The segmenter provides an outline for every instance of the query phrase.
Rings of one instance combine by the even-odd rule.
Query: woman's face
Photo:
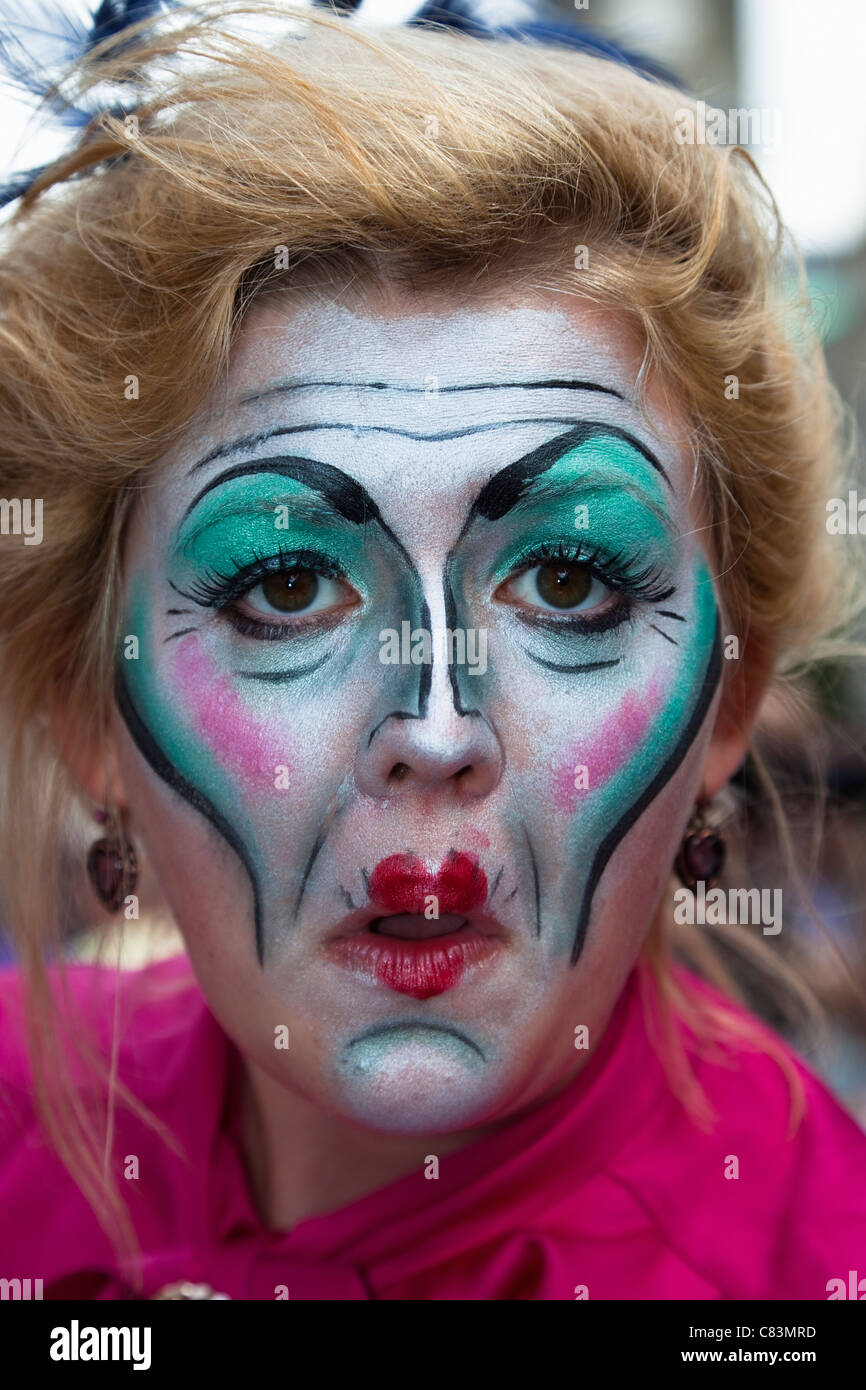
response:
[[[145,486],[127,539],[124,613],[117,658],[117,739],[126,797],[213,1010],[252,1064],[328,1110],[384,1132],[441,1132],[483,1124],[525,1105],[569,1077],[604,1024],[649,925],[697,792],[717,704],[722,651],[716,593],[690,497],[692,477],[682,429],[662,411],[649,420],[633,403],[639,355],[624,325],[564,295],[450,306],[398,295],[354,309],[316,298],[260,300],[238,340],[225,390]]]

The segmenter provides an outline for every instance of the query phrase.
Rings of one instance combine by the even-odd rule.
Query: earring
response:
[[[713,830],[705,827],[705,802],[698,802],[681,844],[675,863],[675,869],[683,885],[694,892],[700,880],[710,887],[716,880],[722,869],[725,860],[726,848],[723,838]]]
[[[113,914],[122,907],[127,896],[134,892],[138,875],[137,858],[133,847],[123,832],[118,820],[117,826],[107,835],[94,842],[89,849],[86,862],[88,876],[96,894],[105,909]],[[100,810],[95,813],[95,819],[99,822],[109,821],[108,811]]]

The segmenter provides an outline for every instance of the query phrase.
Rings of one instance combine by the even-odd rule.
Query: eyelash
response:
[[[621,601],[600,618],[590,619],[576,615],[558,617],[540,610],[525,621],[554,630],[593,634],[614,628],[629,618],[637,602],[658,603],[671,597],[675,590],[659,567],[651,565],[638,569],[640,556],[626,557],[624,550],[610,555],[579,541],[575,543],[543,543],[532,546],[518,556],[505,581],[512,580],[534,566],[560,562],[584,565],[595,578],[621,596]],[[202,607],[214,608],[225,614],[242,635],[267,640],[283,640],[304,623],[303,617],[292,623],[267,623],[232,609],[232,604],[252,590],[262,580],[287,568],[308,567],[324,577],[336,580],[346,579],[346,571],[325,553],[312,550],[287,550],[280,547],[274,554],[255,554],[251,562],[233,567],[228,573],[212,567],[196,580],[184,596]],[[323,617],[317,622],[307,619],[308,628],[321,627],[328,621]]]
[[[302,567],[313,568],[325,577],[335,579],[345,579],[346,573],[332,558],[321,552],[310,550],[284,550],[281,546],[276,553],[261,555],[254,552],[254,560],[245,564],[235,566],[228,574],[212,568],[205,572],[186,593],[187,597],[204,607],[222,607],[242,596],[259,581],[284,569]]]
[[[213,608],[224,614],[236,629],[243,635],[262,640],[283,640],[305,625],[308,631],[328,627],[327,614],[305,619],[301,616],[292,623],[269,622],[255,619],[232,608],[232,604],[247,594],[262,580],[285,569],[301,567],[310,568],[323,577],[337,580],[346,578],[345,570],[325,553],[313,550],[280,549],[264,556],[255,552],[253,561],[237,566],[227,573],[212,567],[196,580],[184,596],[201,606]]]
[[[561,617],[540,610],[526,621],[555,630],[591,634],[609,630],[628,620],[638,602],[653,604],[667,600],[676,592],[676,586],[669,583],[661,567],[650,564],[640,570],[640,555],[627,556],[625,551],[608,554],[579,540],[578,542],[541,543],[531,547],[519,555],[504,582],[514,579],[535,566],[565,561],[585,566],[591,575],[620,596],[620,601],[599,618],[592,619],[575,614]]]

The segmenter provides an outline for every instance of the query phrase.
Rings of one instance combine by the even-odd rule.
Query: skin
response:
[[[244,322],[226,381],[188,435],[156,468],[128,529],[112,759],[77,768],[91,792],[129,807],[212,1009],[245,1058],[244,1138],[253,1190],[265,1218],[276,1227],[336,1207],[503,1122],[561,1088],[588,1058],[573,1045],[580,1024],[596,1046],[649,927],[695,799],[715,794],[740,763],[760,682],[722,684],[720,601],[702,519],[695,514],[685,428],[657,388],[644,415],[633,402],[641,351],[625,320],[548,292],[454,302],[390,290],[350,302],[283,295],[260,301]],[[435,872],[452,850],[477,857],[502,947],[494,960],[430,999],[411,998],[333,964],[325,948],[351,910],[367,901],[368,874],[381,859],[409,851]],[[410,624],[487,631],[485,671],[452,664],[383,665],[381,633]],[[312,582],[310,612],[277,612],[258,578],[238,596],[231,573],[257,558],[317,553],[340,567]],[[568,613],[545,599],[558,572],[578,597]],[[290,1028],[290,1049],[274,1049],[275,1027]],[[139,659],[125,660],[123,638],[139,637]],[[233,624],[222,604],[232,583]]]

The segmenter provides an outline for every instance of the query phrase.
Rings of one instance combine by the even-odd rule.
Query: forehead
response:
[[[269,296],[253,306],[236,340],[226,376],[183,441],[167,457],[173,489],[187,503],[208,480],[235,461],[289,454],[313,459],[345,471],[368,491],[387,518],[425,505],[429,527],[438,529],[437,517],[467,506],[493,474],[582,421],[596,421],[628,432],[659,460],[681,504],[689,489],[685,429],[668,403],[650,392],[644,405],[638,404],[636,384],[642,358],[641,345],[627,318],[569,296],[540,292],[531,298],[426,303],[394,294],[387,303],[349,305],[315,297]]]

